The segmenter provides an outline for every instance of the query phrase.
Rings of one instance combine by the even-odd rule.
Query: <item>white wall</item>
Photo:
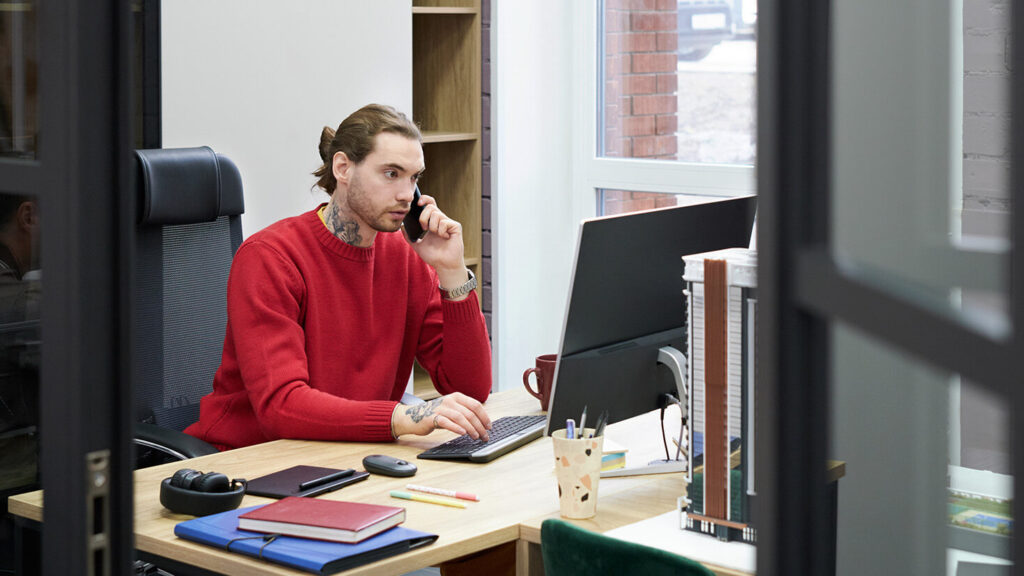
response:
[[[321,164],[317,149],[322,126],[335,127],[350,113],[368,102],[386,103],[412,114],[411,0],[305,0],[296,3],[261,0],[169,0],[162,3],[163,147],[207,145],[235,161],[242,174],[246,206],[242,232],[247,236],[280,219],[309,209],[328,197],[317,189],[310,191],[315,179],[309,174]]]
[[[573,3],[544,0],[521,0],[506,2],[495,0],[492,5],[492,49],[493,183],[492,220],[494,228],[494,306],[493,327],[496,388],[502,390],[521,386],[523,370],[534,365],[536,355],[557,352],[562,327],[575,246],[578,222],[572,215],[572,61]]]

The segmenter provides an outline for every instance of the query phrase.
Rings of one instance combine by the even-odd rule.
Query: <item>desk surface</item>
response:
[[[325,495],[320,498],[405,506],[408,514],[404,526],[438,534],[440,539],[429,546],[345,572],[345,576],[399,574],[434,565],[509,542],[520,543],[519,574],[529,573],[529,564],[537,562],[535,545],[540,543],[540,526],[544,519],[560,516],[550,439],[541,438],[490,463],[480,464],[415,459],[417,454],[455,436],[450,432],[439,430],[426,437],[406,437],[395,443],[352,443],[281,440],[136,471],[134,475],[135,543],[138,550],[225,574],[307,574],[178,538],[173,535],[174,524],[192,517],[170,512],[159,504],[159,483],[180,468],[222,472],[232,478],[254,478],[298,464],[361,469],[364,455],[382,453],[414,461],[420,470],[412,478],[395,478],[373,475],[367,480]],[[676,510],[677,500],[686,487],[682,473],[600,479],[597,516],[573,523],[598,532],[613,530]],[[607,433],[611,439],[629,448],[630,466],[658,457],[662,448],[657,412],[611,425]],[[466,510],[417,502],[399,501],[389,498],[389,490],[402,489],[408,482],[472,492],[480,496],[480,502],[467,502]],[[493,394],[485,405],[492,418],[508,415],[540,413],[536,400],[521,389]],[[12,496],[8,504],[10,513],[42,522],[42,491]],[[829,463],[830,481],[843,476],[844,466],[842,462]],[[246,495],[241,507],[269,503],[273,499]],[[734,575],[742,572],[709,564],[716,573]]]
[[[298,464],[361,469],[362,457],[379,452],[415,461],[419,469],[413,478],[391,478],[374,475],[367,480],[320,497],[407,507],[406,526],[440,535],[433,545],[349,571],[345,575],[398,574],[433,565],[508,542],[525,541],[539,543],[539,525],[545,518],[558,516],[557,491],[550,440],[543,438],[485,465],[415,459],[418,453],[455,436],[441,429],[426,437],[405,437],[396,443],[348,443],[281,440],[136,471],[134,486],[136,548],[150,554],[185,561],[198,567],[228,574],[305,574],[174,537],[174,524],[192,517],[172,513],[159,504],[159,482],[183,467],[224,473],[231,478],[253,478]],[[577,524],[602,532],[675,509],[677,498],[683,493],[685,481],[680,473],[639,477],[602,479],[599,485],[598,515],[594,518]],[[397,501],[389,497],[389,490],[402,489],[409,482],[468,491],[479,494],[481,502],[468,502],[466,510],[415,502]],[[505,415],[540,413],[536,400],[520,389],[493,394],[485,406],[493,419]],[[42,521],[42,493],[38,491],[11,497],[8,503],[11,514]],[[647,430],[640,437],[654,439],[661,448],[656,416],[646,427],[637,419],[610,426],[608,435],[621,443],[631,428]],[[271,499],[246,495],[241,506],[269,503]]]

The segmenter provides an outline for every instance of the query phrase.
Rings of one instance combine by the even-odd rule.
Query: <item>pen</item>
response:
[[[392,490],[394,491],[390,491],[390,496],[396,498],[422,502],[435,504],[459,508],[466,508],[466,505],[460,502],[416,494],[412,494],[408,492],[398,491]]]
[[[571,419],[567,419],[566,424],[566,439],[575,439],[575,422]]]
[[[349,476],[354,474],[354,469],[347,469],[345,470],[340,470],[319,478],[307,481],[299,484],[299,490],[302,491],[336,480]]]
[[[594,436],[601,436],[606,425],[609,415],[607,410],[604,410],[599,417],[597,423],[595,427]]]
[[[581,439],[585,433],[585,427],[587,412],[587,405],[585,405],[583,409],[579,423],[579,432]]]
[[[345,476],[338,480],[331,481],[314,487],[307,490],[302,490],[298,492],[304,497],[314,497],[326,493],[337,490],[354,483],[365,480],[369,477],[370,473],[363,471]]]
[[[407,484],[405,489],[414,491],[444,496],[452,497],[465,500],[479,501],[479,498],[474,494],[452,490],[448,490],[412,484]]]

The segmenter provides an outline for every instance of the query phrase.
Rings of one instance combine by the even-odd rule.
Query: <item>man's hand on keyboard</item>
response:
[[[392,428],[396,435],[411,434],[426,435],[438,428],[443,428],[461,435],[466,434],[475,439],[489,440],[488,431],[491,427],[491,421],[480,402],[461,393],[455,392],[424,403],[411,406],[398,405],[392,415]]]

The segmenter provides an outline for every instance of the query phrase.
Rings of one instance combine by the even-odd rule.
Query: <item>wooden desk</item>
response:
[[[159,482],[181,468],[223,472],[231,478],[253,478],[298,464],[360,469],[362,457],[379,452],[415,461],[420,471],[411,479],[378,476],[320,497],[407,507],[406,526],[440,535],[438,541],[429,546],[345,572],[345,576],[399,574],[451,560],[509,542],[517,542],[517,574],[540,573],[539,527],[544,518],[558,517],[557,491],[550,440],[543,438],[485,465],[415,459],[419,453],[455,435],[442,429],[428,436],[404,438],[397,443],[374,444],[282,440],[141,470],[134,472],[135,546],[146,557],[168,559],[211,571],[228,574],[307,574],[174,537],[174,524],[192,517],[172,513],[159,504]],[[600,480],[597,517],[577,524],[598,531],[609,530],[675,509],[677,498],[683,493],[685,482],[681,473]],[[424,485],[454,488],[479,494],[481,501],[461,509],[391,499],[388,491],[402,488],[411,480]],[[492,395],[485,406],[493,419],[503,415],[539,413],[537,401],[520,388]],[[644,430],[640,437],[660,451],[657,413],[645,422],[643,417],[610,426],[607,434],[620,443],[635,430]],[[42,522],[42,492],[38,491],[9,498],[10,513]],[[271,499],[246,495],[241,506],[269,503]]]

